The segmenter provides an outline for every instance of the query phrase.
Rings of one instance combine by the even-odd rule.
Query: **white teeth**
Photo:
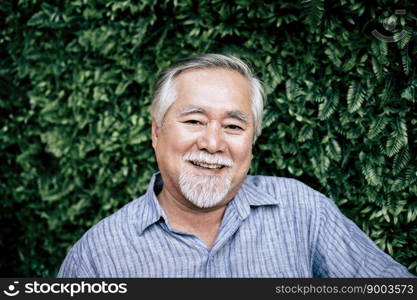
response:
[[[206,168],[213,169],[219,169],[223,167],[223,165],[217,164],[210,164],[199,162],[193,162],[195,165]]]

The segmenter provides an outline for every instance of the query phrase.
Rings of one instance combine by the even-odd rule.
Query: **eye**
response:
[[[183,123],[194,125],[202,125],[202,122],[201,122],[197,120],[188,120]]]
[[[232,125],[227,125],[226,128],[229,129],[236,131],[241,130],[243,130],[243,128],[239,127],[241,126],[230,124]]]

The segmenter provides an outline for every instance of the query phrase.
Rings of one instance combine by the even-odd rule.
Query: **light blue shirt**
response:
[[[412,277],[405,268],[382,251],[351,221],[345,217],[331,200],[300,182],[293,179],[261,176],[247,176],[238,193],[228,204],[217,236],[212,248],[208,248],[198,237],[172,228],[156,197],[162,187],[161,176],[157,173],[152,177],[147,192],[139,198],[129,203],[112,215],[104,219],[87,231],[68,253],[60,269],[58,277],[178,277],[186,278],[195,277],[390,277]]]

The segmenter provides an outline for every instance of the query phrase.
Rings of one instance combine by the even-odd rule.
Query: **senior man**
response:
[[[355,224],[344,216],[330,199],[294,179],[247,175],[252,157],[252,145],[260,133],[263,111],[263,88],[246,64],[236,57],[216,54],[209,54],[187,59],[167,69],[157,83],[151,108],[152,120],[152,143],[160,172],[152,177],[146,193],[92,227],[70,250],[59,271],[58,277],[357,277],[411,277],[406,269],[378,248]]]

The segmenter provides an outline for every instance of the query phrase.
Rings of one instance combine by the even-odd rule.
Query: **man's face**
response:
[[[177,200],[200,207],[212,207],[228,201],[236,194],[248,171],[252,155],[252,144],[254,132],[254,124],[250,96],[250,89],[248,80],[237,72],[218,68],[214,69],[202,69],[185,71],[176,77],[175,84],[177,96],[176,100],[166,112],[162,127],[158,128],[154,120],[152,124],[152,143],[155,151],[158,164],[164,184],[163,190]]]

